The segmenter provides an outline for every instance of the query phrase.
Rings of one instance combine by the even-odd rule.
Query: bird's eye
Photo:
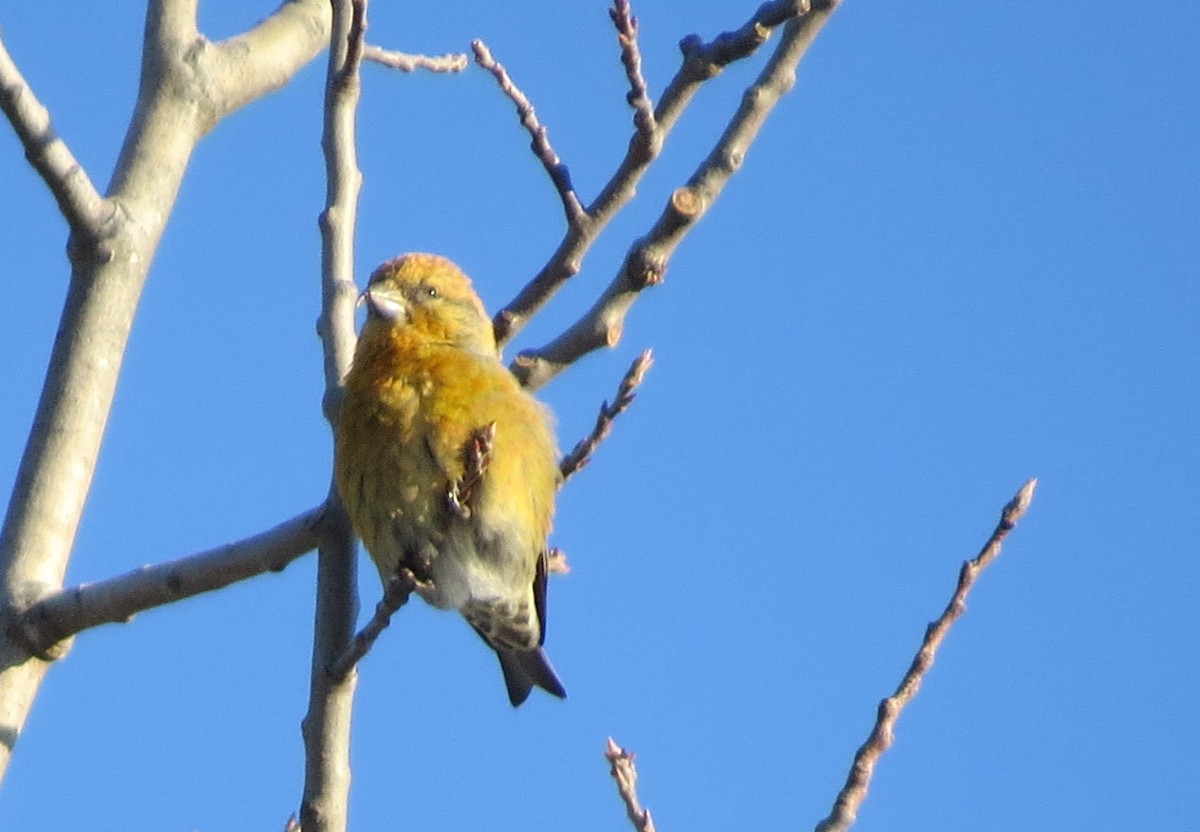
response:
[[[439,295],[437,288],[432,286],[426,286],[425,291],[426,295],[430,298],[437,298]]]

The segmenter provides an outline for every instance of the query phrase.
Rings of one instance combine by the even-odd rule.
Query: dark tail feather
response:
[[[565,698],[566,692],[543,650],[539,648],[528,651],[518,651],[496,650],[503,673],[510,702],[515,707],[521,705],[527,698],[533,687],[537,686],[559,698]]]

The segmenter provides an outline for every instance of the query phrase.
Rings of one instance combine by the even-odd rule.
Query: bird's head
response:
[[[411,252],[388,261],[375,269],[361,298],[369,310],[364,337],[372,331],[393,331],[401,329],[422,340],[432,343],[447,343],[458,347],[492,355],[497,353],[491,322],[469,279],[452,261],[437,255]]]

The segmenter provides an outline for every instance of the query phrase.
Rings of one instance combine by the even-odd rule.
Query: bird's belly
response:
[[[429,566],[433,587],[422,595],[427,602],[438,608],[461,610],[468,604],[492,600],[512,592],[513,581],[505,576],[516,564],[511,563],[493,546],[481,545],[467,529],[453,531],[439,546]]]

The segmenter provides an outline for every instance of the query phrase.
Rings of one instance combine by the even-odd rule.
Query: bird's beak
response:
[[[386,320],[397,323],[403,322],[408,317],[408,310],[406,302],[399,292],[392,291],[378,286],[368,288],[362,292],[358,299],[358,305],[367,305],[369,314],[379,316]]]

